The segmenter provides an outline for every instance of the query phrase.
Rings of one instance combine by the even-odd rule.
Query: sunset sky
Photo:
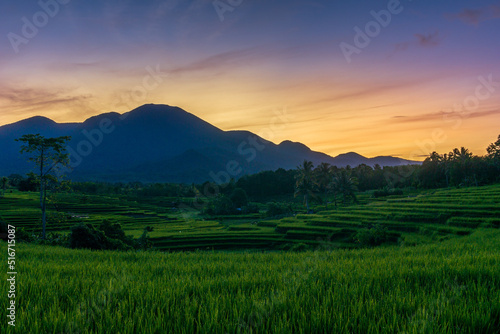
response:
[[[391,155],[419,161],[432,150],[445,153],[458,146],[467,146],[474,154],[483,155],[488,144],[495,141],[500,132],[500,1],[436,0],[371,1],[185,0],[152,1],[42,0],[38,1],[2,1],[0,5],[0,126],[41,114],[58,122],[80,122],[93,115],[111,111],[123,113],[147,103],[167,104],[180,107],[224,130],[249,130],[277,143],[287,139],[304,143],[312,149],[332,155],[354,151],[366,156]]]

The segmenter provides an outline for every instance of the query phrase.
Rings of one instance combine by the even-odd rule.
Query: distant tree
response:
[[[325,204],[325,208],[328,209],[328,202],[327,195],[331,181],[332,173],[332,167],[327,163],[320,163],[322,164],[318,165],[314,171],[315,172],[316,182],[318,186],[318,190],[323,194],[323,201]]]
[[[31,172],[29,173],[28,173],[26,178],[22,178],[19,182],[17,187],[19,191],[26,192],[31,192],[38,191],[38,183],[36,175],[32,172]]]
[[[487,149],[488,157],[489,158],[493,160],[497,165],[500,164],[500,136],[499,134],[498,139],[495,143],[490,144]]]
[[[23,176],[19,174],[12,174],[8,176],[9,182],[10,186],[18,188],[20,182],[23,180]]]
[[[472,160],[473,154],[469,150],[462,146],[461,149],[455,148],[449,155],[451,163],[450,174],[451,174],[451,178],[456,185],[471,185],[473,180],[472,165]]]
[[[67,136],[52,138],[46,138],[38,134],[29,134],[15,140],[23,143],[21,149],[21,153],[31,154],[29,161],[35,163],[37,170],[37,181],[39,182],[40,200],[40,205],[42,213],[42,238],[45,239],[46,235],[46,214],[47,194],[50,183],[56,184],[58,180],[55,172],[58,167],[67,167],[69,164],[69,154],[66,152],[65,145],[71,138]]]
[[[241,188],[235,188],[232,192],[230,196],[230,198],[236,208],[240,208],[240,209],[248,203],[248,197],[246,191]]]
[[[491,179],[495,181],[500,179],[500,136],[499,134],[498,139],[495,143],[490,144],[487,149],[487,160],[491,167],[492,173],[497,175]]]
[[[0,183],[2,188],[2,196],[5,196],[6,188],[8,182],[8,178],[7,177],[3,177],[0,179]]]
[[[351,176],[351,172],[348,170],[342,170],[333,177],[332,188],[338,193],[342,195],[342,200],[345,205],[348,199],[352,199],[356,204],[358,201],[355,193],[357,190],[357,179]]]
[[[308,212],[310,212],[309,199],[315,197],[315,191],[316,185],[314,181],[313,168],[313,162],[304,160],[304,162],[299,166],[297,168],[298,173],[296,177],[296,184],[295,197],[300,195],[304,196],[304,201]]]
[[[420,183],[423,187],[428,188],[432,188],[444,186],[443,185],[444,180],[448,178],[445,170],[445,166],[443,163],[443,157],[436,152],[432,152],[429,157],[426,158],[422,164],[419,174]]]

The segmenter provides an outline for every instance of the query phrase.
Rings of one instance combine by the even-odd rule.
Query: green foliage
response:
[[[148,248],[147,232],[145,229],[145,233],[139,242],[139,246],[131,237],[125,235],[119,224],[113,223],[105,219],[96,230],[92,224],[79,224],[72,227],[71,226],[68,243],[70,248],[80,248],[96,250],[129,250],[135,248]]]
[[[259,213],[259,206],[255,203],[248,203],[248,204],[242,207],[242,214],[248,214]]]
[[[391,189],[385,188],[383,189],[374,191],[373,193],[373,197],[377,198],[391,196],[399,195],[403,195],[403,191],[400,189]]]
[[[19,191],[28,192],[33,192],[38,190],[39,189],[39,185],[36,177],[33,173],[29,173],[27,178],[23,178],[17,183],[17,187]]]
[[[107,239],[105,235],[102,231],[96,230],[93,226],[89,224],[84,224],[82,223],[71,227],[70,231],[69,240],[69,248],[81,248],[97,250],[103,249],[106,243]]]
[[[248,197],[245,191],[241,188],[238,188],[234,189],[229,197],[233,204],[236,208],[241,208],[246,205],[247,205],[248,201]]]
[[[231,215],[237,212],[234,204],[229,197],[223,195],[219,195],[211,199],[204,211],[206,214],[214,216],[215,215]]]
[[[290,205],[283,204],[272,202],[271,202],[267,204],[266,218],[267,217],[275,217],[293,214],[293,210]]]
[[[119,223],[115,223],[109,220],[104,220],[99,227],[99,231],[100,229],[104,233],[106,237],[113,239],[124,240],[125,238],[125,233]]]
[[[369,228],[362,230],[356,234],[355,239],[361,246],[375,247],[381,245],[390,241],[391,239],[387,228],[379,225],[376,225]]]
[[[252,200],[260,201],[264,201],[269,198],[282,195],[293,194],[294,192],[295,177],[296,171],[294,170],[285,171],[284,169],[279,169],[275,171],[266,171],[251,175],[245,175],[236,182],[236,186],[244,190]]]

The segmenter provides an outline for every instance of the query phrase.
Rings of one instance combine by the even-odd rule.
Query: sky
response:
[[[465,146],[478,155],[484,155],[486,147],[500,135],[500,1],[436,0],[343,1],[223,0],[109,0],[32,0],[26,1],[1,1],[0,6],[0,126],[37,115],[46,116],[58,122],[81,122],[94,115],[112,111],[123,113],[147,103],[166,104],[179,107],[224,130],[248,130],[276,143],[286,140],[302,142],[314,150],[334,155],[353,151],[369,157],[389,155],[421,161],[431,152],[447,153],[456,147]]]

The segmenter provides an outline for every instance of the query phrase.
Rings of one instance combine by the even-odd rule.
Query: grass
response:
[[[392,246],[357,250],[329,249],[297,253],[283,252],[260,253],[238,252],[196,252],[180,253],[138,252],[97,252],[24,244],[17,244],[18,285],[16,333],[297,333],[320,332],[353,333],[499,333],[500,326],[500,230],[478,228],[471,236],[411,247]],[[1,280],[0,290],[7,291],[7,281]],[[6,309],[7,300],[2,297],[1,308]],[[6,253],[6,244],[1,242],[1,252]]]

